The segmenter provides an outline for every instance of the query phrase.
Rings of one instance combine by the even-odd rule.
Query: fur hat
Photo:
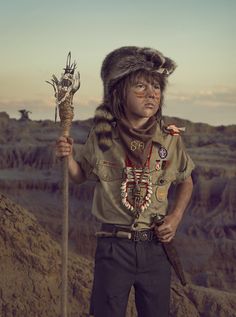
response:
[[[142,69],[151,70],[168,76],[176,69],[176,65],[169,57],[164,57],[162,53],[154,49],[150,48],[143,48],[132,46],[125,46],[127,47],[122,47],[113,51],[107,55],[103,62],[101,70],[101,77],[103,81],[104,85],[104,95],[108,94],[110,88],[118,81],[122,78],[135,71]]]
[[[108,103],[112,87],[120,80],[131,73],[141,69],[155,71],[167,77],[175,70],[176,66],[175,62],[169,58],[164,56],[161,52],[151,48],[131,46],[126,46],[117,49],[108,54],[104,59],[101,70],[101,76],[104,86],[104,93],[103,104],[96,109],[95,116],[95,130],[98,140],[99,147],[104,151],[110,148],[112,144],[111,131],[111,124],[114,119],[111,111],[111,107]]]

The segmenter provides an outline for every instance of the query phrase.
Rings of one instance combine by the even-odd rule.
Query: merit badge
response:
[[[163,147],[161,146],[158,151],[158,153],[161,159],[165,159],[166,158],[168,154],[167,150]]]
[[[156,169],[158,172],[161,168],[161,161],[160,160],[156,160],[155,170]]]
[[[161,166],[162,170],[167,169],[167,168],[170,164],[170,161],[168,160],[163,160],[162,163],[162,168]]]
[[[160,202],[162,202],[166,200],[167,198],[167,188],[166,190],[165,186],[163,187],[158,187],[155,193],[156,197],[156,199]]]

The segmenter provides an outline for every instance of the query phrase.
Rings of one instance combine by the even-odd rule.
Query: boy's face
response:
[[[159,108],[161,96],[160,84],[156,81],[149,83],[144,78],[140,78],[133,84],[129,84],[127,88],[126,98],[125,113],[128,119],[149,118],[155,115]]]

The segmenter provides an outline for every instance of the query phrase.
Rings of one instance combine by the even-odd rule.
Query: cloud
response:
[[[96,107],[102,102],[99,100],[94,98],[93,100],[92,98],[90,99],[75,103],[74,106],[75,111],[77,119],[82,120],[93,117]]]
[[[178,91],[173,91],[168,93],[166,97],[166,107],[164,107],[163,112],[165,115],[174,116],[187,119],[196,122],[200,122],[207,123],[213,125],[227,125],[236,123],[236,89],[222,86],[223,87],[216,87],[213,89],[207,89],[185,93]]]
[[[102,101],[97,98],[87,98],[89,99],[84,98],[81,98],[77,99],[74,103],[74,107],[83,108],[96,108],[101,102]]]
[[[18,118],[20,117],[19,110],[24,109],[25,109],[32,112],[30,116],[31,118],[36,120],[45,119],[50,119],[54,120],[54,104],[50,101],[52,100],[30,99],[31,100],[23,99],[15,99],[11,100],[7,99],[1,99],[0,102],[0,111],[5,112],[6,112],[11,116],[9,117]]]
[[[11,99],[13,100],[7,99],[0,99],[0,112],[6,112],[13,118],[20,118],[19,110],[24,109],[31,111],[30,118],[34,120],[40,120],[47,119],[54,120],[55,112],[55,101],[53,97],[48,99]],[[80,119],[81,120],[86,119],[93,116],[96,108],[101,102],[95,98],[91,98],[87,100],[83,97],[82,100],[76,101],[74,104],[74,119],[76,120]]]
[[[203,122],[215,125],[227,124],[235,124],[236,120],[236,89],[221,86],[223,87],[216,87],[213,89],[208,89],[188,92],[188,93],[175,90],[169,91],[166,95],[166,107],[164,107],[163,112],[166,115],[179,117],[188,119],[195,122]],[[30,118],[34,120],[42,120],[47,119],[54,120],[55,112],[55,101],[52,95],[52,98],[16,99],[0,99],[0,111],[6,111],[11,117],[19,119],[20,117],[19,110],[24,109],[31,111]],[[96,107],[101,103],[101,99],[84,95],[79,95],[74,102],[74,120],[82,120],[93,117]]]
[[[204,105],[210,107],[236,107],[236,89],[232,87],[226,87],[220,86],[218,87],[214,87],[213,89],[209,89],[201,90],[196,92],[196,91],[186,93],[179,91],[174,91],[169,93],[169,97],[167,94],[166,100],[171,102],[178,102],[191,103],[191,105],[195,106]]]

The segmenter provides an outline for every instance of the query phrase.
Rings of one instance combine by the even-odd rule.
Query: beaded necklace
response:
[[[126,176],[124,180],[121,185],[121,197],[123,205],[129,210],[131,211],[135,218],[139,218],[140,214],[147,209],[151,202],[152,189],[152,185],[150,171],[150,159],[152,151],[152,146],[151,144],[149,154],[145,164],[143,168],[136,168],[129,158],[126,158],[125,163],[126,167],[125,168],[125,174]]]

